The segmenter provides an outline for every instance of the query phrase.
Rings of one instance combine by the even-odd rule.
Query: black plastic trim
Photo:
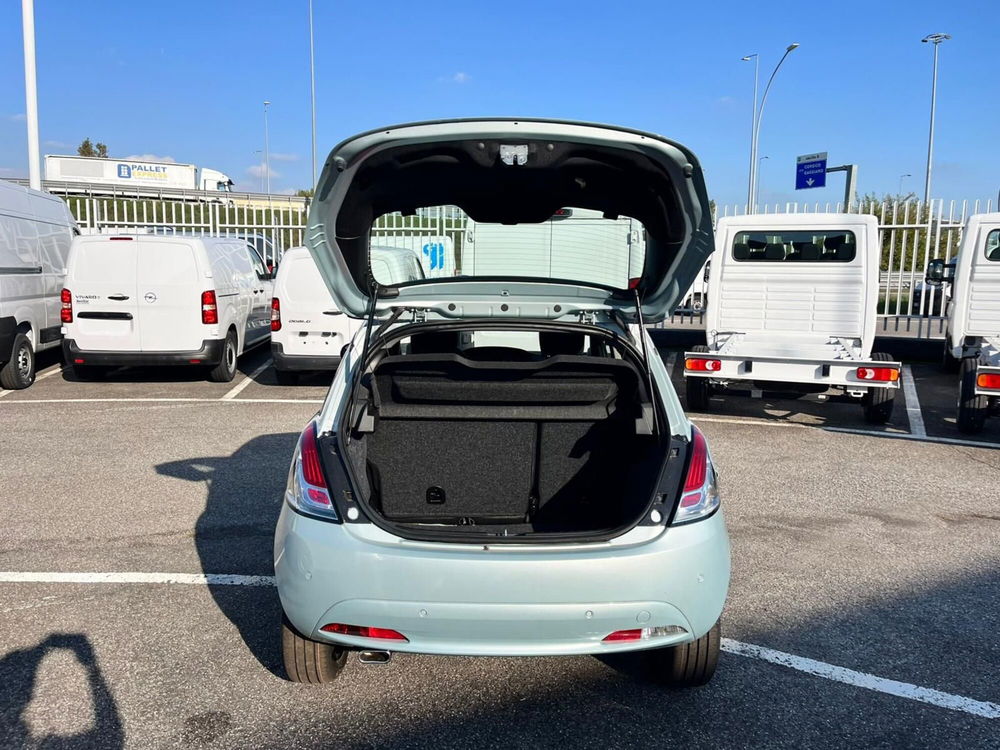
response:
[[[205,340],[199,350],[176,352],[95,351],[81,350],[73,339],[64,339],[62,345],[64,358],[67,363],[73,363],[75,359],[84,359],[86,365],[144,366],[149,365],[195,365],[191,360],[198,360],[198,364],[217,365],[222,359],[225,343],[225,339],[215,339]]]
[[[271,353],[275,370],[286,371],[334,371],[338,368],[342,358],[339,352],[335,355],[324,356],[318,355],[292,355],[284,354],[282,344],[271,341]]]

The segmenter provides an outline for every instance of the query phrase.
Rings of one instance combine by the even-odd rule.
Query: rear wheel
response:
[[[313,684],[319,684],[331,682],[338,677],[346,663],[348,655],[347,649],[314,641],[303,636],[283,616],[282,627],[282,650],[284,665],[288,679],[293,682]]]
[[[275,370],[276,379],[279,384],[285,386],[293,386],[298,383],[299,373],[294,371]]]
[[[0,370],[0,386],[8,390],[17,390],[27,388],[35,381],[35,358],[30,339],[23,333],[18,333],[14,338],[10,358]]]
[[[886,424],[891,418],[894,406],[896,388],[870,388],[862,399],[862,404],[865,420],[871,424]],[[877,361],[892,361],[892,357],[887,353],[877,352],[872,354],[872,360]]]
[[[975,394],[975,388],[978,366],[978,360],[974,358],[962,358],[960,365],[960,391],[958,405],[957,425],[960,431],[967,434],[978,433],[983,429],[989,406],[989,400],[987,396]]]
[[[709,407],[709,403],[712,391],[712,385],[708,378],[696,377],[685,377],[685,389],[686,401],[688,409],[696,411],[707,411]],[[708,353],[710,349],[705,345],[695,345],[691,351],[697,353]]]
[[[235,376],[237,368],[238,344],[236,333],[230,329],[227,335],[223,348],[222,357],[218,365],[212,368],[209,373],[209,379],[214,382],[231,382]]]
[[[716,669],[720,650],[721,636],[721,625],[717,622],[707,633],[697,640],[676,646],[652,650],[645,652],[649,677],[654,681],[667,687],[680,688],[694,687],[706,684],[710,681]]]

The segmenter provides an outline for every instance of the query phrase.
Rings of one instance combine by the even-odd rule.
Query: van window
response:
[[[259,278],[263,278],[268,275],[268,271],[264,262],[259,254],[251,244],[247,244],[246,246],[252,267]]]
[[[160,242],[142,243],[128,243],[122,242],[117,244],[136,244],[139,249],[138,280],[144,283],[154,283],[166,285],[175,285],[197,282],[199,276],[193,248],[187,243]]]
[[[746,262],[851,262],[856,256],[856,239],[854,233],[846,230],[828,230],[824,231],[810,230],[763,230],[738,232],[735,236],[731,252],[734,260]]]
[[[986,258],[991,261],[1000,262],[1000,230],[993,230],[987,235],[986,250]]]

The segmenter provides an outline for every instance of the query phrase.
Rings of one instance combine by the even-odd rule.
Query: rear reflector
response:
[[[73,322],[73,317],[72,296],[70,290],[63,288],[60,295],[61,303],[60,318],[62,323],[69,323]]]
[[[654,637],[671,636],[687,633],[686,629],[680,626],[672,625],[667,626],[649,627],[642,628],[621,630],[612,633],[603,638],[603,642],[623,642],[644,640]]]
[[[685,361],[685,369],[692,371],[716,372],[721,369],[721,361],[714,359],[688,358]]]
[[[215,290],[207,290],[201,294],[202,324],[218,324],[218,315],[216,295]]]
[[[894,382],[899,380],[899,370],[894,368],[876,367],[859,367],[856,371],[856,376],[861,380],[869,381]]]
[[[276,297],[272,299],[271,306],[270,331],[280,331],[281,327],[280,300]]]
[[[1000,374],[985,373],[983,374],[979,374],[977,378],[977,386],[986,389],[996,389],[1000,390]]]
[[[84,364],[85,362],[85,360],[81,358],[77,358],[75,359],[74,360],[74,364]]]
[[[605,642],[616,642],[641,640],[642,636],[642,628],[637,629],[629,629],[616,631],[606,636],[603,640]]]
[[[367,638],[408,642],[407,638],[397,631],[391,629],[367,626],[359,626],[336,623],[331,623],[321,627],[321,631],[332,633]]]

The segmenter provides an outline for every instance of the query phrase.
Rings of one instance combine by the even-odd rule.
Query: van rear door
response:
[[[144,241],[140,238],[135,243],[138,249],[136,272],[140,326],[140,349],[145,352],[197,351],[207,336],[201,317],[201,296],[204,291],[214,288],[214,282],[199,271],[197,240],[172,240],[157,238]]]
[[[138,304],[136,283],[137,245],[133,237],[88,237],[76,239],[66,284],[71,293],[74,312],[73,337],[80,348],[89,351],[138,351],[140,347]]]

